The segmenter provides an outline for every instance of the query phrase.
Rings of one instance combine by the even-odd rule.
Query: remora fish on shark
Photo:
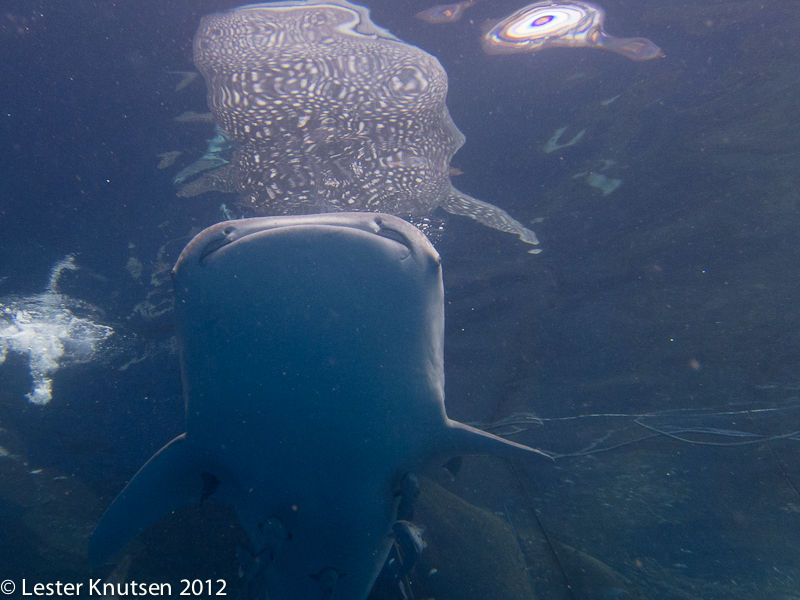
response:
[[[503,453],[547,456],[541,452],[448,419],[444,405],[444,311],[442,273],[438,254],[422,232],[397,217],[373,213],[329,213],[321,215],[271,217],[222,222],[201,232],[184,249],[173,271],[177,325],[188,429],[151,458],[113,502],[97,526],[88,547],[93,565],[108,563],[145,527],[180,507],[208,500],[233,505],[250,542],[247,573],[255,585],[265,587],[269,600],[361,600],[367,596],[392,546],[391,532],[407,475],[460,455]]]
[[[216,121],[236,143],[232,163],[186,185],[178,195],[191,196],[212,190],[241,193],[245,206],[256,214],[271,215],[350,211],[384,212],[399,215],[426,215],[439,206],[453,214],[468,216],[487,226],[518,235],[526,244],[539,244],[535,234],[498,207],[455,190],[449,179],[450,160],[466,140],[451,118],[445,103],[448,86],[447,75],[437,58],[371,22],[368,9],[342,0],[258,3],[203,17],[194,41],[194,62],[207,82],[209,106]]]

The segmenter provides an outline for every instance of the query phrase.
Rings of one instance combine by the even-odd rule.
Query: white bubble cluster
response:
[[[33,389],[25,396],[33,403],[43,405],[52,400],[52,376],[59,368],[72,364],[89,362],[96,355],[100,344],[114,333],[111,327],[98,324],[89,319],[78,316],[73,312],[83,307],[82,303],[59,293],[57,289],[58,280],[64,270],[77,270],[73,256],[68,256],[53,267],[47,291],[42,294],[25,297],[0,299],[0,365],[4,362],[9,351],[28,356],[30,372],[33,382]]]

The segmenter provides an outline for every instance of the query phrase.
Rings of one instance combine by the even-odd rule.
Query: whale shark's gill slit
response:
[[[202,266],[206,258],[221,248],[231,243],[231,240],[227,237],[220,237],[209,242],[204,248],[199,258],[199,262]]]

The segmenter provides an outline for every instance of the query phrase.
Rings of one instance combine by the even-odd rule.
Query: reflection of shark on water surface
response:
[[[145,527],[178,508],[209,500],[234,506],[251,545],[238,553],[252,586],[265,588],[270,600],[324,598],[362,600],[368,594],[389,553],[398,505],[407,494],[409,475],[454,456],[502,452],[530,456],[540,452],[448,419],[444,407],[443,335],[444,311],[440,258],[421,231],[393,216],[370,213],[333,214],[226,221],[203,231],[185,248],[174,269],[177,326],[187,411],[187,430],[153,457],[118,496],[96,528],[89,547],[93,564],[106,563]]]
[[[450,160],[466,140],[453,122],[445,103],[448,87],[447,74],[437,59],[371,22],[368,9],[342,0],[320,2],[277,2],[250,5],[204,17],[194,40],[194,62],[207,82],[209,107],[217,124],[228,134],[235,147],[230,164],[221,166],[186,184],[177,194],[185,198],[211,191],[239,193],[250,214],[270,215],[357,211],[423,216],[440,207],[451,213],[470,217],[489,227],[517,235],[527,244],[538,245],[536,235],[500,208],[456,190],[450,182]]]

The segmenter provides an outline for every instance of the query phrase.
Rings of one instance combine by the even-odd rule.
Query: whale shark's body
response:
[[[343,213],[292,217],[269,217],[220,223],[197,235],[183,251],[173,271],[177,323],[188,430],[151,458],[116,499],[97,526],[90,543],[90,560],[97,565],[108,561],[145,527],[173,510],[209,499],[234,505],[251,545],[239,553],[246,576],[266,587],[269,600],[361,600],[367,596],[389,552],[402,477],[457,455],[502,452],[539,452],[447,419],[444,406],[443,336],[444,307],[440,258],[423,234],[408,223],[386,214]]]

